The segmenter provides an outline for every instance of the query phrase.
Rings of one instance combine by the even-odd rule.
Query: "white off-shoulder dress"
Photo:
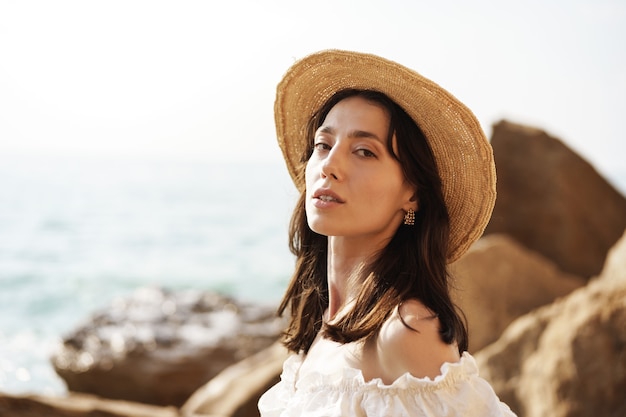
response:
[[[426,378],[417,378],[407,373],[388,386],[379,379],[365,381],[361,371],[353,368],[345,368],[332,374],[324,374],[320,372],[307,373],[298,379],[298,372],[304,359],[303,355],[291,355],[284,363],[280,382],[267,391],[259,400],[259,410],[262,417],[362,417],[412,417],[416,416],[449,417],[457,416],[470,417],[516,417],[507,405],[500,401],[490,385],[478,375],[478,369],[474,358],[466,351],[457,363],[445,363],[441,368],[441,374],[434,379]]]

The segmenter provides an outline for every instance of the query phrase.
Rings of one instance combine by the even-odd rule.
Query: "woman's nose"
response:
[[[336,145],[331,149],[322,163],[321,174],[323,178],[329,177],[335,180],[339,180],[343,178],[342,170],[342,166],[343,162],[341,153],[342,149]]]

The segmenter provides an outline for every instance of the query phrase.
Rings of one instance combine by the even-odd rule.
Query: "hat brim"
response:
[[[340,50],[327,50],[310,55],[296,62],[287,72],[278,85],[275,106],[275,119],[278,142],[284,156],[289,173],[300,191],[304,189],[303,179],[299,175],[300,160],[306,144],[306,126],[313,114],[332,96],[338,91],[346,89],[361,89],[374,90],[384,93],[405,110],[422,130],[434,154],[437,166],[443,185],[443,195],[450,219],[450,236],[448,262],[456,261],[482,234],[491,216],[496,196],[496,175],[492,149],[477,119],[467,107],[440,86],[416,72],[397,63],[374,55]]]

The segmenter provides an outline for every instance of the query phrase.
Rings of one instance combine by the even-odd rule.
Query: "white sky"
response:
[[[475,112],[489,136],[492,124],[503,118],[538,127],[563,140],[607,177],[626,176],[626,146],[623,124],[626,119],[626,3],[622,0],[432,1],[409,0],[381,1],[354,0],[280,1],[229,0],[215,1],[88,1],[57,1],[0,0],[0,151],[192,156],[206,158],[280,158],[274,135],[273,106],[275,85],[293,60],[320,49],[335,48],[372,52],[397,61],[433,79],[457,96]]]

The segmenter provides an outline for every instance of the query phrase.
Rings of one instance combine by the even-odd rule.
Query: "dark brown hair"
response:
[[[414,226],[401,225],[389,243],[361,272],[362,283],[353,308],[332,325],[322,323],[322,316],[329,303],[327,276],[327,237],[313,232],[308,226],[305,209],[305,190],[301,194],[290,223],[290,249],[296,257],[295,271],[278,310],[281,315],[290,307],[290,322],[284,333],[284,343],[289,350],[307,352],[316,336],[321,330],[324,336],[341,343],[347,343],[376,336],[384,322],[402,301],[412,298],[418,299],[438,315],[441,325],[440,334],[443,341],[450,344],[456,341],[460,352],[466,351],[468,345],[466,324],[451,300],[447,264],[449,233],[449,218],[443,197],[441,183],[434,156],[421,130],[404,110],[384,94],[376,91],[347,89],[337,92],[311,118],[306,131],[306,146],[301,158],[300,180],[304,183],[304,168],[312,153],[314,135],[332,108],[343,99],[355,96],[361,97],[386,109],[390,117],[387,145],[389,153],[399,161],[406,179],[417,191],[418,210]],[[397,153],[394,149],[394,133]]]

